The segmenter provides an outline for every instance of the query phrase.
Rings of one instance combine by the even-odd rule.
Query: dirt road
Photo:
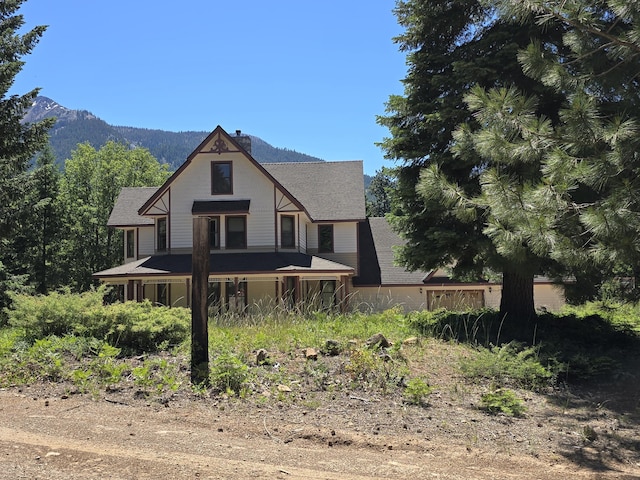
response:
[[[0,479],[239,479],[252,478],[285,479],[361,479],[370,478],[467,480],[504,479],[640,479],[640,469],[595,470],[564,461],[560,457],[497,453],[467,446],[429,442],[410,432],[372,435],[350,430],[334,430],[328,418],[326,425],[315,418],[288,420],[286,411],[273,412],[270,408],[236,411],[207,403],[191,401],[167,404],[113,403],[104,398],[96,401],[87,396],[68,396],[37,397],[12,389],[0,390]]]

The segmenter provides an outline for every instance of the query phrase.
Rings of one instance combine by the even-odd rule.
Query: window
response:
[[[135,255],[135,231],[133,230],[127,230],[126,233],[126,257],[129,258],[133,258]]]
[[[246,231],[246,217],[242,216],[230,216],[226,218],[226,249],[242,249],[247,248]]]
[[[157,241],[156,245],[157,247],[157,251],[166,251],[167,247],[167,221],[166,217],[162,217],[157,219],[156,225],[157,235]]]
[[[335,294],[336,286],[336,282],[333,280],[321,280],[320,284],[321,288],[321,300],[323,308],[328,309],[335,305],[336,299]]]
[[[211,317],[220,313],[221,305],[221,299],[220,295],[221,287],[221,283],[217,282],[209,282],[208,285],[207,306],[208,310],[208,316]]]
[[[209,239],[210,249],[220,249],[220,217],[211,217],[209,223]]]
[[[318,253],[330,253],[334,251],[333,225],[330,224],[318,225]]]
[[[157,290],[156,295],[156,302],[161,305],[166,306],[168,306],[169,286],[168,284],[157,284],[156,287]]]
[[[283,299],[286,305],[290,308],[294,307],[296,299],[296,277],[285,277],[285,282],[284,286]]]
[[[239,282],[227,282],[225,287],[226,295],[226,300],[229,311],[236,312],[240,312],[244,311],[247,305],[247,281],[241,281]]]
[[[233,193],[232,182],[232,162],[211,162],[211,191],[212,195],[231,194]]]
[[[295,247],[295,237],[294,216],[281,216],[281,246],[284,248],[291,248]]]

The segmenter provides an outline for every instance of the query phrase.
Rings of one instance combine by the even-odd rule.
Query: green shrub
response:
[[[77,325],[85,323],[93,310],[102,308],[103,298],[106,292],[106,287],[101,288],[80,294],[73,294],[68,290],[42,295],[12,294],[12,308],[7,311],[8,321],[11,326],[22,329],[26,338],[30,340],[41,339],[51,335],[61,336],[75,333]]]
[[[85,335],[100,338],[131,353],[152,352],[182,343],[189,338],[191,325],[190,312],[187,308],[154,306],[148,301],[118,303],[105,306],[100,309],[94,309],[84,325],[78,325],[76,330]]]
[[[188,339],[190,330],[190,310],[183,308],[155,307],[148,301],[119,303],[103,306],[103,299],[106,289],[101,288],[80,294],[72,294],[68,291],[51,293],[45,296],[13,295],[13,309],[8,311],[9,321],[12,326],[22,330],[26,339],[32,341],[54,335],[58,336],[69,335],[98,338],[122,349],[127,353],[151,352],[168,346],[180,344]]]
[[[486,410],[489,413],[494,415],[499,413],[503,413],[509,416],[522,416],[526,410],[526,408],[521,400],[513,391],[506,389],[499,388],[486,393],[481,396],[482,408]]]
[[[491,343],[499,344],[501,330],[504,326],[497,311],[486,309],[481,309],[464,312],[440,309],[431,311],[410,312],[407,316],[407,322],[409,326],[423,335],[449,340],[487,345]]]
[[[426,399],[431,393],[433,389],[426,381],[420,378],[414,378],[409,380],[403,394],[404,400],[411,404],[418,405],[423,405],[426,403]]]
[[[544,387],[554,380],[554,374],[540,363],[538,356],[538,349],[534,347],[525,348],[522,344],[512,342],[500,347],[482,348],[473,356],[461,359],[461,369],[465,377],[479,379],[488,379],[499,385],[514,384],[524,388],[537,389]]]
[[[249,367],[237,356],[232,353],[224,352],[217,355],[210,363],[210,385],[215,391],[237,394],[242,390],[249,377]]]

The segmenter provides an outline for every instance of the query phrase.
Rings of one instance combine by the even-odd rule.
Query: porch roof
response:
[[[210,201],[194,201],[192,208],[192,214],[197,215],[219,214],[240,213],[249,213],[250,200],[232,200]]]
[[[249,253],[227,253],[221,254],[213,253],[210,257],[210,276],[228,276],[237,275],[241,276],[267,274],[280,275],[300,273],[317,274],[353,275],[356,271],[352,267],[318,257],[295,252],[253,252]],[[106,280],[114,278],[131,278],[155,276],[180,277],[191,275],[192,258],[191,254],[170,254],[153,256],[144,258],[93,274],[93,277]]]

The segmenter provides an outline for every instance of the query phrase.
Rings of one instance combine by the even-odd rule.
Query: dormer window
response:
[[[211,162],[211,191],[212,195],[233,194],[232,162]]]

